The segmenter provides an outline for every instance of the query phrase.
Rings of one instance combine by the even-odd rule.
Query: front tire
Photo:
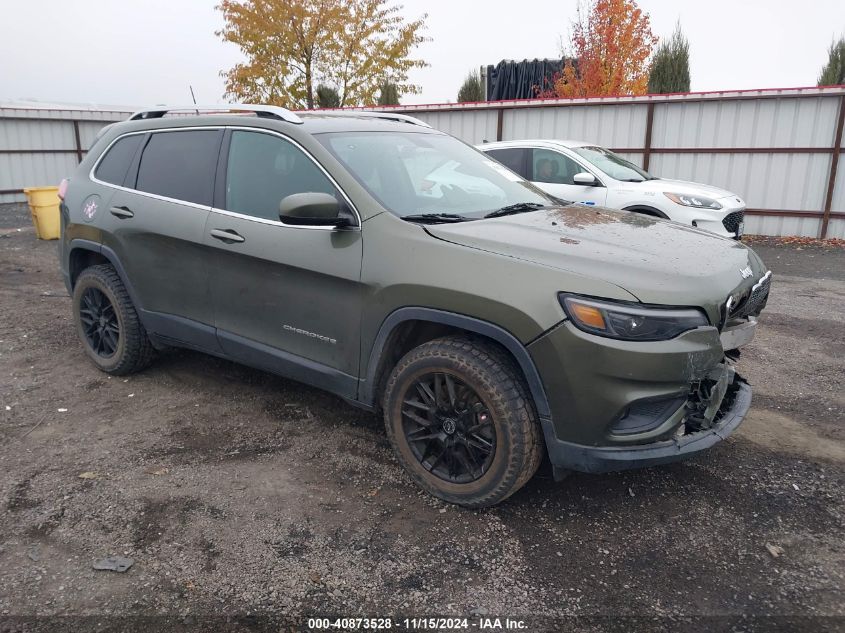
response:
[[[72,302],[73,315],[79,337],[88,356],[100,370],[112,375],[126,375],[142,370],[151,362],[154,350],[126,289],[114,268],[108,265],[97,265],[81,271],[74,287]]]
[[[387,435],[400,462],[415,482],[432,495],[451,503],[474,508],[492,506],[506,499],[524,485],[536,472],[542,457],[542,437],[534,409],[521,376],[509,357],[495,345],[465,337],[448,337],[426,343],[412,350],[401,359],[389,377],[384,397],[384,412]]]

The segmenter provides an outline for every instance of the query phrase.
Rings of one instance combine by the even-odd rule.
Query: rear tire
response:
[[[72,297],[73,314],[78,334],[89,357],[99,369],[112,375],[125,375],[137,372],[148,366],[153,357],[154,349],[133,305],[126,289],[114,268],[108,265],[97,265],[83,270],[77,278]]]
[[[457,336],[430,341],[408,352],[392,371],[387,383],[384,400],[384,417],[388,437],[401,464],[417,484],[433,495],[448,502],[472,508],[492,506],[506,499],[524,485],[536,473],[542,458],[543,441],[533,404],[520,374],[507,354],[494,345],[483,341]]]

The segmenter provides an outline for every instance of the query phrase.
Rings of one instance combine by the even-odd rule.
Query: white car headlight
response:
[[[714,199],[695,195],[682,194],[669,192],[664,192],[665,196],[677,204],[684,206],[717,210],[722,208],[722,205]]]

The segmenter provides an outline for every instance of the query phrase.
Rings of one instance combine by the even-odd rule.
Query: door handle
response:
[[[217,229],[213,229],[209,232],[211,236],[226,243],[241,243],[245,241],[245,238],[234,231],[230,229],[225,230]]]
[[[110,208],[110,213],[114,216],[120,219],[128,219],[134,217],[134,213],[128,207],[122,207],[116,206]]]

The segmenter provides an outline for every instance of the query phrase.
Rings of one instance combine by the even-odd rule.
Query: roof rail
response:
[[[357,110],[352,109],[348,110],[326,111],[322,110],[310,111],[308,112],[321,116],[363,116],[400,122],[431,128],[433,126],[418,118],[404,114],[381,111]]]
[[[301,118],[289,110],[278,106],[247,104],[199,105],[195,104],[181,106],[156,106],[135,112],[127,120],[139,120],[160,118],[169,112],[186,111],[194,111],[198,114],[212,112],[252,112],[258,117],[279,119],[291,123],[299,124],[303,122]]]

